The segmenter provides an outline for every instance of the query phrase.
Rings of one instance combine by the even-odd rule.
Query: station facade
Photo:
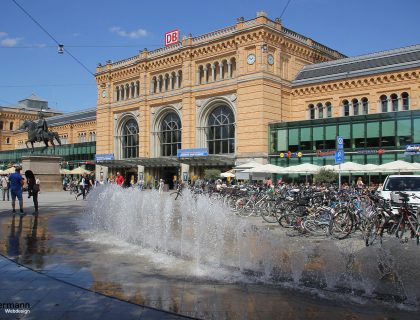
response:
[[[282,165],[307,162],[328,164],[331,158],[319,156],[335,149],[335,137],[340,134],[345,138],[345,159],[363,163],[383,163],[398,159],[416,161],[416,156],[405,156],[404,151],[407,145],[419,143],[420,84],[420,45],[397,49],[350,58],[313,40],[284,27],[279,19],[271,20],[261,11],[254,20],[238,19],[235,25],[196,37],[189,35],[175,44],[152,51],[145,49],[134,56],[117,62],[108,61],[96,67],[97,108],[65,115],[56,115],[47,119],[51,130],[57,131],[67,147],[58,148],[68,158],[86,158],[96,164],[97,178],[115,175],[116,171],[131,172],[137,177],[145,180],[164,178],[168,184],[175,179],[189,179],[203,176],[204,169],[211,168],[228,169],[251,160]],[[18,131],[12,137],[14,148],[0,152],[0,158],[23,148],[26,133]],[[301,158],[280,157],[289,152],[302,152]]]

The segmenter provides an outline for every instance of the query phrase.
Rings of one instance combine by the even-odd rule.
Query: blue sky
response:
[[[59,42],[65,45],[66,49],[94,74],[97,63],[103,63],[110,59],[116,61],[133,56],[145,48],[152,50],[163,46],[163,33],[178,27],[181,31],[181,36],[189,33],[196,36],[236,24],[236,18],[243,16],[246,20],[254,18],[257,11],[266,11],[269,18],[273,19],[280,16],[288,0],[241,0],[207,1],[187,0],[169,1],[113,0],[15,0],[28,12]],[[58,55],[56,43],[10,0],[0,0],[0,107],[14,104],[33,93],[49,101],[51,107],[67,112],[96,107],[96,89],[94,77],[66,53]],[[420,43],[420,0],[291,0],[282,18],[284,26],[350,56],[358,55],[412,45]]]

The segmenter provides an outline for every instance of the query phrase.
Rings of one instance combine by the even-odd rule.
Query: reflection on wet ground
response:
[[[344,296],[340,299],[329,297],[327,293],[314,290],[303,291],[285,286],[271,285],[249,277],[244,282],[241,275],[234,270],[203,270],[181,259],[152,252],[114,238],[106,233],[94,233],[87,227],[88,221],[83,210],[83,203],[59,198],[60,205],[52,203],[45,205],[43,212],[37,217],[31,216],[13,216],[5,210],[0,211],[0,253],[12,258],[18,262],[56,278],[88,289],[135,303],[194,317],[208,319],[388,319],[417,319],[417,313],[413,310],[401,310],[391,305],[378,302],[369,302]],[[212,273],[217,273],[217,277],[211,277]]]

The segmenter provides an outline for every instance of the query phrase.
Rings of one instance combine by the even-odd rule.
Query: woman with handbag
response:
[[[33,201],[35,210],[33,214],[34,215],[38,215],[38,194],[40,190],[39,180],[35,178],[35,177],[34,173],[30,170],[25,170],[25,175],[27,180],[28,190],[28,198],[33,197]]]

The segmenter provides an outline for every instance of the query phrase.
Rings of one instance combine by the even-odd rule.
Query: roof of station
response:
[[[304,66],[298,74],[292,84],[297,86],[336,80],[394,71],[416,68],[420,67],[420,45],[415,45],[411,46],[390,50],[364,55],[321,63]]]
[[[56,126],[71,123],[78,122],[91,121],[96,120],[96,108],[90,108],[92,109],[88,109],[80,111],[68,113],[56,116],[46,118],[48,125]]]

